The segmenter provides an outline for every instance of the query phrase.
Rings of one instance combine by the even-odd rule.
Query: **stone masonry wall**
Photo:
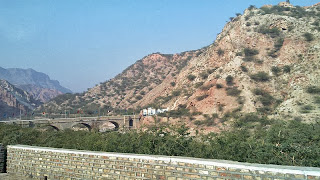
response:
[[[4,148],[2,144],[0,144],[0,173],[3,173],[4,172],[5,160],[5,155]]]
[[[297,180],[316,179],[320,180],[320,168],[296,167],[242,163],[220,160],[214,160],[180,157],[159,156],[100,152],[72,150],[49,148],[16,145],[7,147],[7,172],[14,174],[21,175],[38,179],[125,179],[165,179],[172,180],[195,179],[263,179],[274,180],[295,179]]]

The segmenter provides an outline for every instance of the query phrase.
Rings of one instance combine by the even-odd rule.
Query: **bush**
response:
[[[211,69],[208,69],[207,72],[209,74],[211,74],[217,69],[215,68]]]
[[[242,91],[236,88],[238,87],[231,87],[233,88],[228,88],[226,89],[227,93],[227,95],[232,96],[239,96],[241,92]]]
[[[314,107],[310,105],[305,105],[301,107],[301,113],[310,113],[310,111],[314,109]]]
[[[170,84],[173,88],[176,84],[175,82],[171,82]]]
[[[210,90],[212,86],[213,88],[214,85],[213,84],[209,84],[207,85],[203,85],[200,89],[204,91]]]
[[[172,95],[175,96],[179,96],[181,94],[181,90],[174,90],[176,91],[172,91]]]
[[[260,53],[259,52],[259,51],[255,49],[245,48],[244,51],[245,56],[247,57],[254,56]]]
[[[316,104],[320,104],[320,96],[315,96],[314,99]]]
[[[196,77],[195,75],[191,74],[190,73],[187,77],[189,81],[193,81]]]
[[[141,100],[143,97],[140,95],[139,95],[135,97],[137,100]]]
[[[248,72],[248,70],[246,66],[242,65],[240,67],[243,72]]]
[[[242,56],[242,52],[238,52],[237,51],[236,56]]]
[[[202,86],[204,82],[198,82],[195,84],[195,88],[198,88]]]
[[[230,75],[229,74],[226,78],[227,85],[232,85],[233,83],[234,78]]]
[[[208,78],[208,74],[206,72],[202,72],[199,74],[202,79],[207,79]]]
[[[259,96],[259,101],[265,106],[270,106],[272,103],[273,105],[274,99],[269,93],[265,93],[265,94],[260,97]]]
[[[289,65],[285,65],[283,68],[283,72],[288,73],[292,72],[291,71],[291,67]]]
[[[217,52],[219,56],[222,56],[224,53],[224,49],[223,51],[220,47]]]
[[[251,26],[251,24],[252,23],[248,22],[247,21],[246,26]]]
[[[197,101],[200,101],[208,97],[210,95],[205,94],[205,95],[198,96],[196,97]]]
[[[276,27],[270,29],[264,25],[262,26],[258,29],[258,31],[259,33],[266,34],[270,36],[271,38],[275,38],[280,36],[281,31],[277,28],[274,28]]]
[[[255,74],[250,75],[250,78],[256,81],[263,82],[269,81],[270,79],[269,75],[265,72],[261,71]]]
[[[218,83],[217,85],[216,83],[216,88],[219,89],[223,88],[223,85]]]
[[[310,86],[307,88],[307,92],[311,94],[320,94],[320,87],[316,86]]]
[[[272,66],[271,71],[272,71],[274,75],[278,76],[281,71],[281,69],[280,68],[276,66]]]
[[[249,57],[244,57],[242,60],[246,62],[250,62],[255,61],[255,58],[251,56],[247,56]]]
[[[314,35],[310,33],[306,32],[308,33],[304,33],[304,35],[303,35],[306,41],[310,42],[314,40]]]

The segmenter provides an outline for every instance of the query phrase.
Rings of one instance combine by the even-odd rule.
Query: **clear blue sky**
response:
[[[280,0],[201,0],[0,0],[0,66],[6,68],[31,68],[47,74],[53,79],[59,80],[62,85],[76,92],[81,92],[113,77],[132,64],[146,55],[154,52],[169,53],[174,53],[201,48],[212,43],[227,21],[237,13],[242,13],[250,4],[259,7],[265,4],[277,4]],[[315,4],[318,0],[291,0],[291,4],[303,6]]]

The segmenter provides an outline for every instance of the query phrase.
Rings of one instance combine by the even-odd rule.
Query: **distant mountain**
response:
[[[59,81],[55,80],[51,80],[48,75],[44,74],[45,73],[38,72],[32,69],[9,68],[7,69],[0,67],[0,79],[2,79],[6,80],[15,86],[27,91],[31,94],[37,99],[43,102],[46,102],[52,98],[55,97],[60,94],[67,93],[72,93],[72,91],[60,85]]]
[[[32,111],[33,110],[38,106],[42,103],[41,102],[34,99],[32,95],[25,91],[15,87],[7,81],[5,80],[0,80],[0,114],[1,118],[6,114],[7,117],[20,114],[20,110],[23,113]]]

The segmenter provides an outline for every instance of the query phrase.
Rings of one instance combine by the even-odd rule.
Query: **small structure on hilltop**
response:
[[[150,107],[146,109],[143,109],[142,112],[143,116],[150,116],[155,115],[161,113],[167,112],[169,110],[168,108],[164,109],[155,109]]]
[[[280,2],[278,5],[278,6],[285,7],[293,8],[294,7],[291,3],[290,5],[290,1],[287,0],[286,2]]]

